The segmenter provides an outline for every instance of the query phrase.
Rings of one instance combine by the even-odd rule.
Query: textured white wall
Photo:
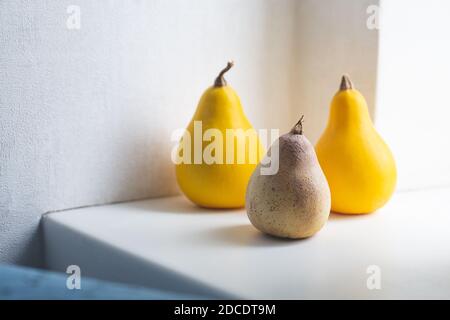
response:
[[[228,76],[229,83],[240,93],[246,113],[256,127],[280,128],[284,131],[296,121],[288,118],[293,100],[289,84],[292,79],[295,0],[236,0],[106,1],[79,0],[73,1],[29,1],[5,0],[0,2],[0,261],[38,264],[42,253],[38,225],[41,214],[48,211],[141,198],[169,195],[177,192],[170,156],[170,135],[173,129],[186,126],[204,89],[212,83],[216,74],[231,57],[236,61],[236,67]],[[66,29],[67,7],[73,3],[81,7],[81,30]]]
[[[390,144],[396,157],[398,168],[400,189],[415,189],[450,185],[450,128],[449,124],[450,112],[449,87],[450,83],[450,21],[448,17],[450,10],[450,2],[446,0],[397,0],[397,1],[381,1],[380,30],[380,54],[378,87],[377,126]]]
[[[297,71],[293,83],[294,100],[293,105],[293,116],[301,113],[305,113],[305,129],[311,141],[315,144],[326,126],[331,99],[337,91],[343,74],[348,73],[358,89],[362,92],[367,101],[372,115],[374,115],[376,90],[378,50],[378,30],[367,28],[367,20],[371,15],[367,13],[368,6],[380,4],[378,0],[303,0],[298,1],[296,27],[297,32],[295,37],[296,51],[295,58]]]

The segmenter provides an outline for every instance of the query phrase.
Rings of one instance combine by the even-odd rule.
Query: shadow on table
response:
[[[249,224],[245,224],[241,225],[238,225],[216,228],[209,231],[208,238],[222,245],[242,246],[259,247],[265,247],[288,246],[295,245],[301,242],[309,241],[306,239],[302,239],[296,240],[279,238],[267,235],[259,231]]]
[[[331,212],[328,220],[331,221],[347,220],[351,220],[364,219],[372,215],[373,214],[344,214]]]
[[[177,197],[171,197],[154,199],[147,201],[139,201],[131,202],[127,203],[127,206],[132,206],[133,208],[141,210],[147,212],[154,212],[180,214],[215,214],[227,212],[234,211],[233,209],[215,209],[203,208],[196,205],[191,202],[187,199],[178,195]],[[242,209],[236,209],[237,212]]]

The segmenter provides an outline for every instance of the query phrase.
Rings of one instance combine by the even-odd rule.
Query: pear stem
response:
[[[342,76],[342,78],[340,86],[340,91],[342,91],[354,89],[354,86],[352,82],[347,74],[346,74]]]
[[[234,65],[234,63],[233,61],[229,61],[227,64],[227,65],[219,74],[215,80],[214,85],[214,87],[222,87],[227,85],[227,83],[224,77],[224,74],[230,70]]]
[[[297,123],[293,128],[291,131],[292,134],[297,134],[302,135],[303,133],[303,125],[304,115],[302,115],[300,119]]]

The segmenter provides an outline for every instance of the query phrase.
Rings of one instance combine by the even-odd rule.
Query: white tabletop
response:
[[[251,225],[244,210],[207,210],[198,208],[182,197],[175,197],[77,209],[45,215],[44,224],[48,263],[52,269],[61,269],[70,264],[79,264],[89,275],[107,279],[205,294],[210,293],[216,297],[265,298],[271,299],[334,298],[450,298],[450,189],[431,190],[397,193],[385,207],[374,214],[362,216],[332,215],[323,229],[313,237],[305,240],[283,240],[263,235]],[[370,290],[367,286],[368,277],[371,283],[379,283],[382,288]]]

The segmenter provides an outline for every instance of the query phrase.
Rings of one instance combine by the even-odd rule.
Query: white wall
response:
[[[297,32],[295,37],[296,51],[296,75],[293,82],[293,91],[295,95],[293,103],[293,117],[298,117],[300,113],[305,113],[305,130],[310,139],[315,144],[327,124],[330,102],[339,87],[342,74],[349,74],[357,89],[361,91],[367,100],[371,114],[374,115],[376,90],[378,51],[378,30],[367,28],[367,21],[370,16],[366,11],[369,6],[379,4],[378,0],[304,0],[298,1],[296,25]]]
[[[394,1],[382,1],[380,20],[380,48],[377,108],[377,126],[392,148],[397,161],[399,176],[399,189],[405,190],[450,185],[450,102],[449,97],[450,75],[450,21],[448,17],[450,10],[450,2],[446,0],[398,0]]]
[[[36,264],[42,262],[38,224],[41,213],[75,207],[174,194],[177,190],[170,158],[170,135],[173,129],[186,126],[202,93],[213,81],[217,73],[231,57],[236,61],[236,67],[228,76],[229,83],[240,93],[246,113],[256,127],[278,127],[285,131],[295,121],[288,118],[292,98],[289,88],[292,72],[295,0],[240,0],[102,1],[81,0],[71,1],[9,1],[0,1],[0,250],[0,261]],[[81,30],[66,29],[67,7],[73,3],[81,7]]]

